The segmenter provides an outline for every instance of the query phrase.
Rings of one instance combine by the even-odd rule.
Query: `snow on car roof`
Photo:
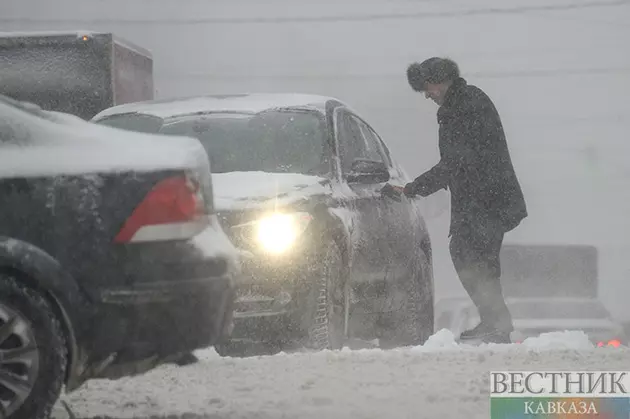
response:
[[[95,116],[92,120],[97,120],[112,115],[126,113],[140,113],[164,118],[201,112],[224,111],[237,111],[251,113],[255,113],[274,108],[297,107],[310,107],[324,112],[327,101],[336,99],[331,97],[307,94],[292,94],[284,93],[270,94],[259,93],[255,94],[212,95],[158,100],[119,105],[105,110]]]

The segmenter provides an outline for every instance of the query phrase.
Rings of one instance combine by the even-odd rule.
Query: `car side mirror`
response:
[[[351,166],[351,171],[346,176],[348,183],[356,183],[371,184],[387,182],[390,180],[390,174],[389,169],[384,162],[359,158],[354,160]]]

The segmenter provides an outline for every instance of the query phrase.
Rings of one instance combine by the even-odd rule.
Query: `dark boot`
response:
[[[189,352],[183,354],[174,361],[175,364],[179,366],[185,366],[193,364],[198,362],[200,360],[193,353]]]
[[[482,322],[475,327],[466,331],[462,332],[460,336],[460,340],[477,340],[481,339],[482,340],[488,337],[496,335],[499,333],[497,329]]]
[[[483,343],[490,343],[507,344],[511,343],[510,332],[500,331],[493,327],[483,323],[481,323],[472,329],[464,331],[460,336],[460,341],[480,341]]]

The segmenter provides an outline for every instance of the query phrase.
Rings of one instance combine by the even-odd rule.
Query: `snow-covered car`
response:
[[[232,343],[216,346],[220,353],[236,353],[251,341],[282,345],[287,342],[303,344],[314,349],[338,349],[349,339],[379,339],[383,347],[423,343],[433,332],[433,283],[431,241],[417,201],[403,197],[399,200],[391,199],[379,192],[385,184],[404,185],[409,180],[375,130],[356,112],[339,100],[324,96],[295,94],[244,94],[174,99],[123,105],[105,110],[93,118],[92,122],[141,132],[193,136],[201,141],[210,156],[214,191],[219,218],[234,243],[243,253],[243,276],[239,284]]]
[[[511,336],[513,342],[519,343],[530,337],[536,337],[543,333],[569,331],[581,331],[585,333],[593,344],[599,347],[627,345],[628,340],[622,325],[615,320],[600,300],[596,298],[555,298],[506,298],[506,302],[513,318],[514,330]],[[479,321],[477,310],[468,298],[453,298],[440,301],[436,304],[436,329],[449,329],[456,335],[467,329],[475,326]]]
[[[115,378],[145,371],[196,349],[213,345],[231,330],[236,277],[239,271],[238,255],[214,214],[208,158],[198,140],[184,137],[172,139],[97,126],[88,122],[62,123],[40,109],[0,96],[0,196],[3,204],[0,213],[0,418],[46,418],[64,386],[69,393],[91,378]]]

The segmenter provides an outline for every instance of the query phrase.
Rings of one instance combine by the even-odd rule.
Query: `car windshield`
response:
[[[199,139],[207,151],[210,158],[212,172],[219,173],[242,171],[286,172],[319,175],[326,175],[330,170],[330,165],[327,157],[324,122],[316,112],[296,110],[273,110],[254,114],[220,112],[170,118],[165,121],[157,117],[132,113],[112,116],[98,122],[102,124],[135,131],[173,135],[191,136]]]

